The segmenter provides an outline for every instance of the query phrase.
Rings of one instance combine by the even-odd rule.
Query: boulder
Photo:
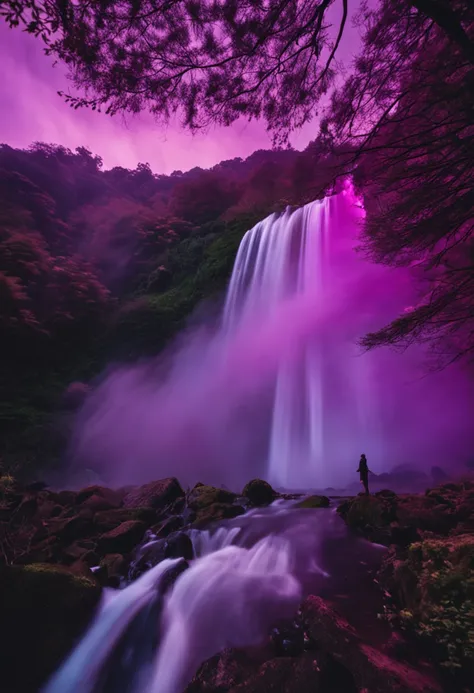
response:
[[[110,488],[97,485],[93,485],[83,489],[76,494],[75,502],[79,505],[90,503],[90,498],[95,497],[94,503],[98,503],[97,498],[101,498],[107,506],[101,508],[97,507],[96,510],[104,510],[112,508],[119,508],[122,504],[123,498],[123,494]]]
[[[120,507],[120,503],[110,502],[110,500],[99,495],[93,494],[95,495],[90,496],[82,503],[81,508],[89,508],[94,515],[97,512],[115,509]]]
[[[93,616],[100,598],[100,588],[94,580],[72,574],[69,570],[49,565],[36,564],[24,567],[0,567],[0,640],[2,644],[0,651],[1,690],[7,693],[34,693],[39,690],[84,631]]]
[[[177,479],[173,477],[151,482],[130,491],[125,497],[123,503],[126,508],[151,507],[155,509],[162,509],[185,495]]]
[[[176,532],[167,537],[164,548],[164,558],[183,558],[187,560],[190,560],[194,558],[194,547],[191,538],[184,532]]]
[[[348,525],[348,526],[361,533],[370,540],[387,545],[391,543],[391,535],[390,524],[396,520],[396,496],[376,495],[368,495],[362,494],[354,498],[343,502],[337,509],[338,512]]]
[[[90,537],[95,534],[96,529],[91,517],[86,517],[77,515],[70,518],[61,518],[49,520],[45,525],[50,536],[55,536],[64,545],[70,544],[76,540]]]
[[[112,554],[108,554],[101,559],[100,564],[100,572],[99,577],[101,584],[115,588],[119,586],[121,578],[126,574],[127,564],[123,555],[119,553]]]
[[[153,533],[159,538],[166,537],[172,533],[180,530],[184,525],[184,521],[182,517],[178,515],[174,515],[169,517],[151,529]]]
[[[242,506],[219,503],[215,503],[210,506],[202,509],[196,515],[196,519],[192,526],[196,528],[202,528],[210,524],[228,519],[234,518],[245,513],[245,510]]]
[[[254,479],[247,483],[242,492],[242,496],[247,497],[251,505],[256,506],[262,506],[270,504],[277,497],[277,493],[273,489],[269,483],[261,479]]]
[[[352,676],[358,691],[366,690],[373,693],[441,693],[441,688],[431,676],[392,658],[362,641],[353,628],[329,604],[319,597],[309,596],[302,605],[301,616],[308,632],[321,650],[347,669]]]
[[[294,507],[299,509],[300,508],[312,509],[313,508],[328,508],[330,504],[329,498],[325,496],[317,495],[311,495],[298,502]]]
[[[187,497],[187,503],[188,507],[197,512],[216,503],[227,503],[232,504],[236,498],[236,494],[224,489],[198,483],[190,492]]]
[[[189,563],[183,559],[175,565],[171,567],[165,572],[160,581],[159,588],[160,594],[164,595],[171,590],[179,576],[189,568]]]
[[[93,557],[96,547],[96,543],[88,540],[78,540],[67,547],[63,550],[62,555],[68,562],[72,563],[80,559],[84,560],[89,565],[95,565]],[[85,558],[89,553],[89,557],[86,561]]]
[[[219,654],[211,658],[202,664],[186,689],[184,693],[226,693],[234,687],[250,678],[253,675],[257,673],[264,660],[260,658],[250,656],[247,652],[239,650],[225,649]],[[261,690],[257,688],[256,691]]]
[[[314,654],[306,653],[300,657],[295,658],[289,657],[276,658],[265,662],[255,674],[242,683],[230,689],[229,693],[317,693],[321,690],[320,686],[321,680],[321,671],[319,663]],[[334,688],[330,690],[337,691]]]
[[[101,552],[106,553],[127,553],[133,550],[140,542],[145,534],[146,528],[145,523],[135,520],[131,520],[122,523],[114,529],[102,535],[98,541],[98,545]]]
[[[98,531],[103,532],[109,531],[115,528],[124,522],[133,520],[142,522],[148,527],[155,523],[157,519],[156,511],[149,507],[143,508],[138,507],[133,509],[123,508],[97,512],[94,516],[94,523]]]
[[[430,532],[436,535],[445,536],[451,533],[464,533],[465,528],[469,530],[469,523],[474,516],[474,491],[469,480],[456,483],[448,483],[428,490],[423,494],[411,494],[395,495],[392,491],[384,490],[370,496],[361,495],[343,502],[338,508],[338,512],[348,525],[358,531],[370,540],[389,545],[393,543],[404,545],[420,539],[423,532]]]

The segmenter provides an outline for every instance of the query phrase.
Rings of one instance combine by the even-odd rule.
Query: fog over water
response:
[[[251,477],[261,476],[280,488],[305,488],[344,487],[354,479],[358,458],[364,451],[374,472],[379,473],[404,463],[428,471],[434,463],[449,468],[465,462],[473,442],[469,414],[474,403],[464,373],[456,367],[428,375],[426,357],[420,348],[401,353],[386,349],[363,354],[356,342],[368,331],[384,325],[416,300],[409,273],[371,264],[354,250],[364,212],[349,184],[341,193],[264,219],[245,235],[236,259],[221,321],[217,327],[195,326],[176,342],[166,369],[157,361],[112,369],[100,383],[79,414],[72,451],[75,466],[95,469],[104,481],[114,484],[139,483],[173,474],[185,485],[201,481],[239,488]]]

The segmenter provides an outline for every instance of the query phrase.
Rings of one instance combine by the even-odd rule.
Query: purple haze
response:
[[[426,360],[420,348],[401,353],[385,350],[361,354],[354,342],[367,331],[383,324],[412,302],[414,293],[407,273],[370,264],[353,251],[362,214],[349,188],[341,195],[262,222],[247,237],[254,245],[250,260],[236,259],[223,326],[193,328],[175,344],[170,365],[164,370],[160,357],[154,362],[118,368],[106,376],[80,412],[73,451],[76,466],[96,469],[106,482],[121,485],[174,475],[186,485],[201,481],[237,488],[256,475],[287,488],[344,487],[354,479],[359,454],[366,452],[370,467],[376,474],[401,464],[429,470],[434,464],[451,469],[464,463],[474,440],[470,425],[473,397],[461,370],[454,366],[443,372],[426,374]],[[278,405],[275,391],[283,370],[294,372]],[[232,288],[243,276],[245,287],[234,306]],[[306,284],[298,279],[305,273],[311,278]],[[319,270],[325,281],[313,281]],[[289,419],[297,422],[283,431]],[[311,418],[306,415],[312,401]]]

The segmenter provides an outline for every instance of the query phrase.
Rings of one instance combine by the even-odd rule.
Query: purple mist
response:
[[[415,300],[415,293],[408,272],[373,265],[354,251],[364,213],[350,186],[341,193],[294,211],[270,216],[248,232],[241,244],[229,288],[223,318],[217,330],[204,325],[187,333],[184,346],[175,346],[171,365],[164,376],[159,361],[117,368],[95,389],[79,416],[73,452],[76,465],[94,468],[109,484],[137,483],[172,475],[189,484],[202,481],[237,487],[258,474],[280,488],[305,488],[344,487],[352,480],[361,451],[367,454],[372,471],[379,473],[403,464],[425,470],[436,464],[452,469],[465,462],[464,454],[473,441],[469,420],[473,397],[459,368],[427,374],[427,356],[420,347],[401,353],[385,349],[363,354],[356,341],[368,331],[382,326]]]

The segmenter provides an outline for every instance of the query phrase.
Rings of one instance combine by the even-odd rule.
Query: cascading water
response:
[[[355,326],[352,316],[339,325],[324,323],[324,312],[328,304],[336,305],[341,291],[347,305],[353,303],[350,293],[359,293],[357,271],[361,269],[355,257],[347,264],[348,254],[353,256],[353,242],[357,232],[357,224],[365,212],[348,185],[341,194],[316,201],[299,209],[268,217],[247,232],[240,246],[232,274],[224,312],[224,329],[229,336],[244,322],[263,315],[269,320],[280,313],[285,303],[307,309],[309,305],[322,319],[318,330],[309,319],[313,331],[282,354],[276,368],[266,478],[277,487],[288,488],[329,485],[334,479],[333,465],[355,457],[355,450],[364,450],[368,443],[374,452],[382,441],[383,433],[373,358],[361,358],[355,342],[369,324],[360,305]],[[366,271],[375,280],[381,270],[367,265]],[[292,330],[291,315],[287,325],[281,324],[282,330]]]
[[[143,482],[166,476],[177,476],[182,483],[192,485],[198,481],[240,488],[252,477],[261,476],[278,488],[303,489],[345,488],[354,478],[357,459],[366,452],[372,470],[380,473],[402,463],[415,467],[461,462],[474,441],[470,419],[473,395],[462,371],[454,369],[427,377],[423,350],[414,348],[403,354],[384,349],[364,354],[356,344],[364,334],[389,322],[414,300],[413,282],[408,273],[372,264],[354,251],[364,212],[349,183],[342,192],[295,210],[269,216],[247,232],[240,245],[229,287],[222,321],[217,329],[191,329],[180,343],[172,345],[170,364],[164,375],[154,362],[116,368],[96,387],[79,416],[73,448],[76,464],[95,469],[106,483],[118,485]]]
[[[182,693],[201,663],[227,647],[237,648],[258,646],[267,640],[271,625],[293,618],[304,594],[317,588],[328,576],[320,566],[322,542],[329,537],[333,540],[345,532],[332,511],[313,511],[292,509],[291,502],[280,502],[265,509],[251,512],[210,532],[190,530],[195,556],[187,570],[183,559],[161,559],[153,553],[162,540],[149,540],[138,553],[137,561],[148,566],[145,573],[121,591],[106,590],[96,617],[87,634],[45,687],[42,693]],[[178,575],[166,592],[166,577],[172,569]]]

